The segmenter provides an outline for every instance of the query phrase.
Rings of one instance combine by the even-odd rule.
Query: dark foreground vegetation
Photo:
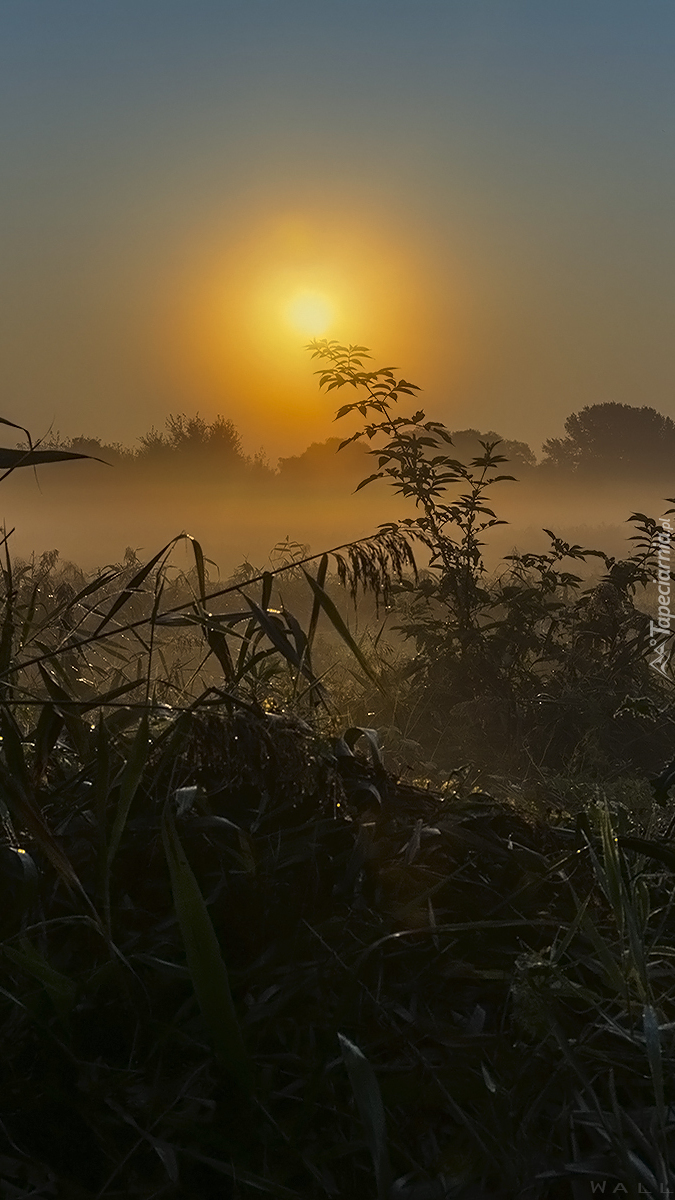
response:
[[[664,525],[635,513],[625,559],[567,544],[551,532],[548,552],[513,555],[493,577],[484,570],[483,542],[498,520],[491,496],[507,480],[500,448],[487,442],[469,464],[454,458],[448,431],[419,412],[399,417],[396,402],[418,390],[389,370],[365,371],[365,350],[315,342],[324,387],[349,390],[339,416],[360,422],[353,435],[373,452],[373,478],[385,478],[416,513],[365,540],[309,559],[290,543],[269,573],[246,567],[217,587],[197,541],[190,572],[171,570],[172,543],[145,564],[133,558],[90,579],[49,559],[14,563],[5,538],[0,649],[1,982],[0,1025],[4,1070],[0,1122],[0,1181],[6,1197],[371,1197],[413,1200],[668,1195],[675,1186],[675,925],[668,761],[675,751],[667,639],[656,672],[649,620]],[[346,600],[350,592],[371,619],[359,632]],[[7,466],[39,464],[37,449]]]

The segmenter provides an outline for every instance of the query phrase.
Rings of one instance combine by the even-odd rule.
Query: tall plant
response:
[[[479,614],[488,596],[481,584],[485,572],[483,535],[487,529],[506,523],[497,517],[489,503],[488,489],[497,483],[515,478],[498,472],[506,457],[495,453],[496,442],[480,442],[485,453],[467,465],[444,451],[453,441],[444,423],[427,420],[423,409],[408,416],[395,415],[394,407],[401,395],[414,396],[420,387],[404,378],[397,379],[392,368],[384,367],[372,372],[363,369],[364,360],[371,356],[365,346],[341,346],[335,342],[314,340],[308,347],[313,357],[329,363],[318,371],[319,385],[329,391],[349,385],[361,393],[358,399],[339,407],[336,420],[357,412],[366,422],[364,427],[342,442],[339,449],[363,437],[374,444],[369,453],[377,458],[378,469],[361,482],[357,491],[376,480],[388,480],[396,493],[413,502],[418,515],[398,522],[396,529],[408,532],[425,546],[429,554],[429,568],[438,580],[437,595],[451,605],[460,637],[469,635],[477,627]],[[448,500],[448,489],[459,484],[460,492]]]
[[[417,585],[411,585],[402,628],[416,642],[418,677],[426,689],[425,713],[435,690],[442,708],[488,693],[514,701],[531,703],[546,690],[546,698],[602,695],[603,715],[610,717],[627,693],[661,686],[647,667],[649,620],[638,604],[656,573],[663,532],[657,522],[641,513],[632,514],[634,551],[622,560],[569,542],[545,529],[551,544],[546,552],[508,555],[496,576],[488,575],[484,555],[486,532],[504,522],[492,507],[491,488],[515,477],[501,472],[507,458],[498,452],[499,442],[481,442],[484,453],[465,464],[451,454],[452,436],[443,423],[427,419],[423,409],[402,416],[395,410],[400,397],[415,397],[419,386],[396,375],[392,367],[367,370],[368,351],[364,346],[314,340],[307,348],[321,362],[318,385],[328,391],[349,388],[358,396],[338,409],[336,419],[357,415],[363,423],[340,447],[364,439],[378,466],[358,487],[383,479],[415,507],[415,514],[385,527],[425,546],[429,569]],[[601,581],[583,580],[583,565],[589,557],[599,559],[606,569]]]

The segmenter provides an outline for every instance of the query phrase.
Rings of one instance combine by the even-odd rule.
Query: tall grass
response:
[[[90,579],[60,576],[54,562],[14,564],[5,539],[0,662],[2,868],[0,1026],[5,1064],[0,1175],[8,1197],[229,1196],[425,1198],[488,1195],[547,1197],[591,1195],[591,1185],[657,1198],[675,1186],[672,1053],[675,950],[672,897],[674,858],[661,806],[627,782],[620,802],[600,772],[587,799],[573,803],[558,777],[554,822],[508,779],[490,788],[469,762],[421,779],[390,770],[370,705],[389,706],[396,676],[350,627],[329,572],[349,588],[412,603],[417,616],[397,610],[419,653],[413,685],[433,689],[434,669],[479,687],[478,661],[500,667],[482,675],[484,699],[506,681],[522,706],[543,668],[550,700],[560,702],[556,672],[570,670],[581,607],[562,603],[572,584],[560,562],[582,550],[553,545],[552,557],[516,562],[514,592],[484,580],[479,555],[484,493],[493,447],[475,475],[435,461],[420,492],[425,524],[388,527],[371,539],[213,587],[201,545],[181,534],[144,564],[131,559]],[[352,662],[363,719],[341,724],[316,650],[322,623]],[[596,664],[608,656],[615,673],[626,650],[630,680],[643,683],[637,642],[593,624],[592,613],[583,629]],[[422,476],[434,445],[405,461],[415,429],[393,424],[397,470]],[[438,571],[417,582],[411,546],[438,538]],[[440,526],[436,485],[452,486],[458,477],[470,488]],[[649,575],[649,545],[629,560],[627,591]],[[174,572],[170,555],[181,540],[192,549],[192,571]],[[520,657],[516,668],[498,658],[511,637]],[[406,387],[386,376],[380,407]],[[536,670],[546,638],[557,652]],[[529,645],[518,643],[529,613],[533,621]],[[537,798],[553,778],[539,766]],[[659,688],[644,698],[658,710]]]

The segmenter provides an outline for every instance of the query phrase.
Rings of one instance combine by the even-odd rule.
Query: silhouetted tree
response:
[[[127,449],[119,443],[106,443],[97,438],[78,436],[69,440],[68,448],[73,451],[100,458],[109,463],[114,464],[132,456],[132,452]]]
[[[280,459],[278,465],[280,481],[290,484],[306,483],[316,486],[321,483],[328,485],[335,483],[342,487],[351,480],[357,485],[370,468],[367,444],[356,442],[347,445],[338,453],[342,438],[332,437],[323,442],[310,444],[300,455]],[[536,465],[535,455],[526,443],[514,440],[504,440],[495,432],[481,433],[474,429],[451,431],[452,443],[459,457],[466,461],[485,454],[481,442],[499,443],[499,453],[504,455],[509,464],[509,469],[515,469],[521,476]]]
[[[536,457],[528,444],[519,440],[505,439],[494,431],[483,432],[473,429],[451,430],[452,443],[458,458],[467,461],[474,457],[480,457],[485,453],[481,443],[498,444],[498,453],[507,460],[509,471],[516,471],[520,476],[536,466]]]
[[[321,482],[328,484],[334,483],[342,488],[352,480],[354,488],[369,468],[367,449],[360,443],[351,444],[338,453],[342,438],[332,437],[324,441],[311,443],[301,454],[279,459],[278,467],[280,480],[291,485],[307,483],[314,486]]]
[[[193,457],[217,457],[220,461],[243,465],[246,461],[242,451],[240,437],[232,421],[219,414],[210,424],[198,414],[191,416],[183,413],[168,415],[165,424],[165,433],[154,429],[140,438],[140,447],[136,454],[139,459],[157,459],[176,454]]]
[[[675,421],[650,407],[638,407],[610,402],[585,407],[580,412],[571,414],[565,421],[566,437],[549,439],[543,444],[544,456],[541,466],[545,469],[553,468],[578,474],[659,475],[672,470],[675,462]]]
[[[53,453],[67,457],[94,457],[124,469],[133,477],[142,476],[150,469],[160,479],[166,471],[168,479],[207,479],[224,481],[246,477],[257,485],[270,480],[275,476],[262,450],[251,456],[244,454],[240,436],[232,420],[219,414],[210,422],[198,414],[178,413],[166,417],[164,431],[153,428],[139,438],[137,447],[128,447],[118,443],[108,444],[98,438],[81,435],[63,440],[59,432],[51,433],[43,443]]]

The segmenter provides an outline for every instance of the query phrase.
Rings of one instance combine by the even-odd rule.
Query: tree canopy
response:
[[[532,450],[526,442],[505,438],[494,431],[482,432],[472,428],[463,430],[451,430],[452,443],[457,457],[467,463],[471,458],[483,456],[482,442],[497,443],[496,452],[506,458],[509,471],[516,471],[521,475],[535,467],[536,459]]]
[[[550,438],[543,444],[544,456],[542,466],[588,475],[595,474],[661,474],[672,468],[675,457],[675,421],[650,407],[638,407],[612,402],[588,406],[566,418],[565,424],[566,438]]]

